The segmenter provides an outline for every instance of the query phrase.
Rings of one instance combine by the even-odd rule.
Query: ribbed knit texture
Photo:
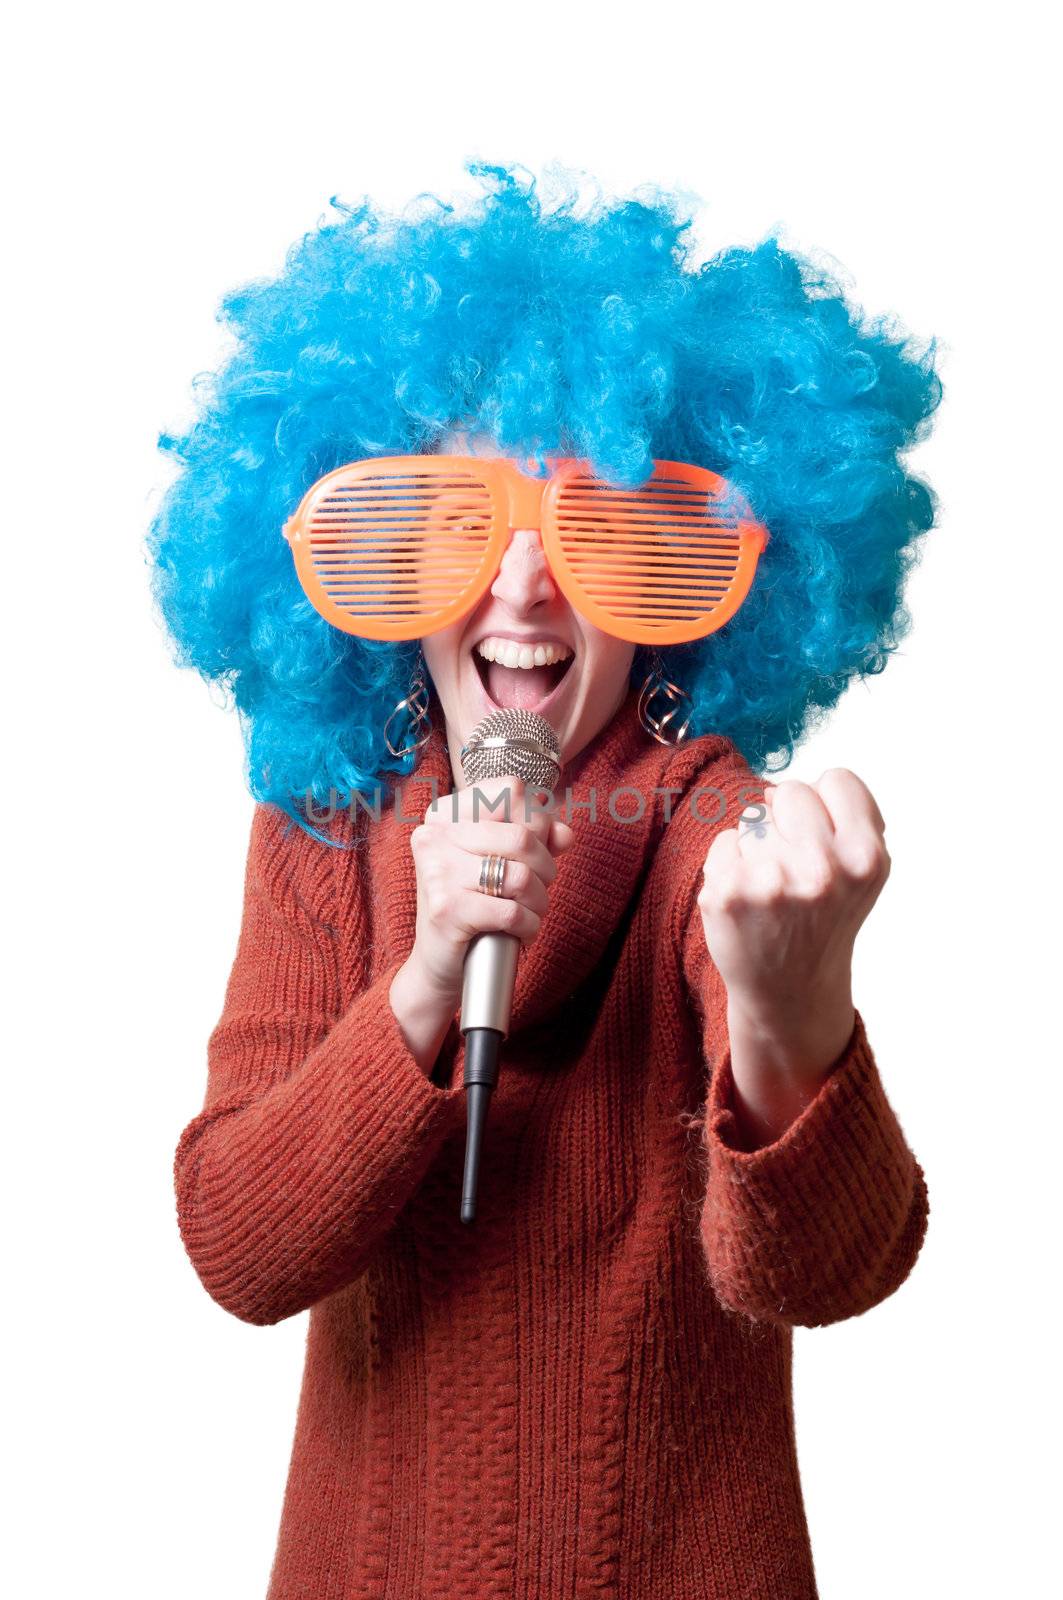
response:
[[[174,1160],[179,1229],[201,1282],[220,1305],[251,1324],[271,1324],[311,1307],[305,1370],[269,1600],[809,1600],[816,1592],[797,1469],[791,1397],[791,1326],[823,1324],[865,1311],[902,1283],[918,1254],[928,1214],[922,1176],[886,1099],[862,1023],[815,1099],[777,1143],[745,1151],[733,1112],[724,989],[706,951],[695,899],[715,828],[733,825],[755,780],[730,742],[710,736],[669,751],[641,732],[632,695],[597,741],[573,798],[598,791],[598,818],[575,811],[576,845],[561,859],[541,937],[520,959],[510,1035],[489,1116],[476,1224],[458,1220],[464,1138],[461,1044],[453,1028],[431,1079],[412,1060],[387,1001],[390,983],[415,937],[416,884],[408,838],[430,798],[425,779],[452,788],[447,750],[437,732],[402,795],[405,819],[389,808],[353,851],[336,852],[294,829],[275,807],[258,807],[253,820],[242,929],[222,1016],[211,1038],[205,1106],[183,1131]],[[727,795],[728,813],[713,826],[694,816],[691,793],[711,784]],[[607,797],[621,785],[646,798],[641,821],[611,819]],[[638,798],[627,791],[615,808],[630,817]],[[697,806],[708,818],[720,803],[703,792]]]

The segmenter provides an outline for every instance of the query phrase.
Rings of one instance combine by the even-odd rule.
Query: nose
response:
[[[554,599],[557,591],[549,569],[538,530],[525,528],[513,530],[491,590],[491,595],[514,614],[524,614]]]

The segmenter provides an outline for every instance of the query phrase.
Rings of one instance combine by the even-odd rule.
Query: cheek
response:
[[[635,646],[597,630],[585,638],[585,663],[596,687],[606,698],[615,695],[629,681],[635,650]]]
[[[458,667],[458,636],[453,629],[445,629],[440,632],[427,637],[421,640],[421,647],[430,675],[437,684],[454,680]]]

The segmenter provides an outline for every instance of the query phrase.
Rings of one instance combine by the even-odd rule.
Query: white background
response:
[[[1058,983],[1052,953],[1057,895],[1056,675],[1048,641],[1058,614],[1058,254],[1048,226],[1059,204],[1048,168],[1049,51],[1034,6],[774,5],[607,7],[228,5],[41,7],[7,39],[4,348],[7,538],[5,597],[9,1035],[3,1154],[10,1524],[0,1568],[11,1595],[256,1600],[266,1588],[291,1440],[307,1318],[257,1330],[221,1312],[197,1283],[177,1235],[170,1172],[177,1136],[202,1103],[206,1049],[234,952],[250,814],[236,726],[197,678],[176,672],[150,609],[141,541],[165,473],[154,435],[187,416],[191,377],[217,360],[216,302],[226,287],[280,266],[286,245],[318,220],[332,194],[399,205],[418,192],[473,193],[463,159],[581,166],[614,193],[648,181],[700,195],[698,236],[707,251],[781,228],[787,243],[835,256],[862,305],[939,338],[947,401],[918,463],[941,494],[941,521],[909,590],[915,629],[883,677],[856,688],[791,769],[800,778],[846,764],[869,781],[886,816],[895,872],[858,948],[857,993],[892,1101],[929,1176],[933,1213],[924,1254],[902,1292],[864,1318],[796,1337],[799,1452],[823,1600],[1048,1595],[1058,1566],[1048,1528],[1058,1499],[1057,1322]]]

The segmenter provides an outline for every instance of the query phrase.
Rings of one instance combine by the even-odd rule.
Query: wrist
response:
[[[751,1006],[747,1000],[728,998],[728,1029],[733,1056],[756,1060],[759,1070],[797,1082],[821,1079],[845,1049],[855,1025],[855,1009],[850,995],[845,993],[819,999],[811,997],[803,1008],[790,1010]]]
[[[396,976],[402,975],[402,984],[424,1004],[436,1009],[446,1010],[448,1017],[456,1010],[461,998],[461,980],[448,973],[440,973],[424,955],[417,941]]]
[[[727,1019],[735,1113],[748,1149],[754,1150],[777,1140],[815,1098],[851,1038],[856,1016],[851,999],[840,993],[818,1002],[811,997],[802,1012],[788,1013],[753,1005],[739,997],[728,997]]]
[[[449,986],[438,984],[420,960],[412,954],[395,972],[389,991],[389,1003],[409,1049],[423,1072],[430,1076],[451,1022],[455,1015],[460,998]]]

